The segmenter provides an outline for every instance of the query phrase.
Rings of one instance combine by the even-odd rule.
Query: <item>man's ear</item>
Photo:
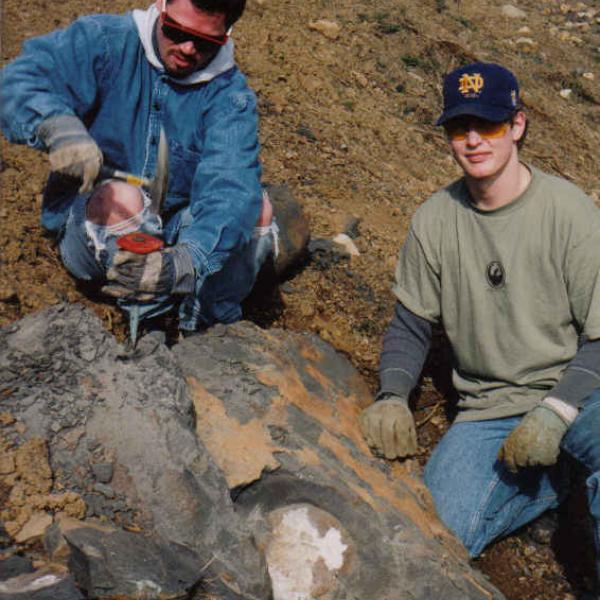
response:
[[[518,111],[512,119],[512,131],[513,139],[516,143],[521,139],[525,132],[527,121],[527,117],[523,111]]]

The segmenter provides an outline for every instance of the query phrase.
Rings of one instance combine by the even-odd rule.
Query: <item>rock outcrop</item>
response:
[[[466,552],[436,518],[424,486],[408,465],[392,465],[372,457],[358,430],[357,415],[370,399],[369,391],[350,363],[317,337],[274,330],[264,331],[249,323],[215,327],[169,349],[149,335],[141,339],[137,353],[127,355],[91,313],[78,306],[58,306],[0,331],[0,409],[13,416],[2,419],[4,446],[10,456],[32,440],[45,440],[53,479],[45,494],[70,493],[85,502],[87,518],[98,517],[128,531],[103,531],[102,527],[65,527],[64,514],[47,502],[39,508],[57,522],[48,529],[46,538],[55,549],[62,535],[65,561],[83,594],[89,598],[199,598],[204,597],[296,600],[431,598],[489,600],[503,597],[469,565]],[[128,571],[132,580],[145,581],[143,594],[124,584]],[[12,486],[9,501],[20,479],[14,475],[0,486]]]

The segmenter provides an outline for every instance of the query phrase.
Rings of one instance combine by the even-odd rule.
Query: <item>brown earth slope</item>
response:
[[[235,30],[237,58],[259,96],[265,182],[288,183],[309,215],[314,237],[330,237],[342,231],[350,216],[360,219],[356,243],[362,255],[349,261],[315,261],[298,273],[279,295],[252,299],[248,315],[263,325],[275,324],[296,330],[313,330],[348,355],[375,389],[380,339],[393,305],[390,289],[396,256],[415,208],[435,189],[459,175],[440,133],[432,124],[439,112],[442,74],[460,63],[477,59],[501,62],[518,73],[531,123],[524,159],[573,181],[599,201],[600,175],[597,164],[600,139],[600,4],[593,0],[569,4],[551,0],[520,0],[521,16],[506,16],[501,3],[484,0],[428,0],[418,3],[402,0],[249,0],[248,11]],[[123,319],[109,303],[78,288],[62,268],[53,243],[38,226],[42,184],[48,172],[44,155],[2,142],[0,225],[0,326],[60,300],[83,301],[101,315],[108,327],[123,336]],[[528,532],[495,545],[479,563],[509,598],[571,599],[589,587],[590,560],[569,561],[569,544],[577,545],[582,527],[558,539],[559,564],[550,545],[533,542]],[[139,5],[125,1],[67,0],[59,4],[40,0],[8,0],[4,3],[2,57],[4,63],[18,54],[22,40],[65,25],[80,15],[93,12],[123,12]],[[420,440],[425,449],[421,462],[447,425],[439,393],[427,378],[417,408]],[[584,512],[578,502],[568,509],[578,515]],[[435,376],[442,355],[432,361]]]

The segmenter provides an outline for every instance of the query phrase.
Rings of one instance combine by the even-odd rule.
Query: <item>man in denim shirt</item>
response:
[[[453,384],[458,394],[458,415],[430,457],[423,475],[441,519],[456,533],[472,556],[478,556],[492,540],[505,536],[561,502],[570,487],[565,477],[566,454],[586,468],[588,497],[597,547],[600,551],[600,211],[577,186],[521,162],[519,152],[528,124],[520,103],[518,82],[512,73],[498,64],[476,63],[452,71],[444,81],[444,110],[437,123],[445,128],[450,150],[464,175],[426,200],[415,213],[397,264],[394,291],[397,300],[395,314],[385,336],[380,367],[380,391],[375,402],[360,415],[366,441],[379,454],[394,460],[417,452],[414,420],[408,405],[409,394],[416,385],[430,345],[433,322],[442,325],[453,350]],[[600,575],[600,553],[596,560]]]
[[[178,303],[180,329],[190,331],[218,322],[233,322],[241,317],[240,303],[249,292],[262,262],[273,249],[277,234],[268,197],[261,190],[256,98],[235,63],[229,31],[245,9],[245,0],[159,0],[149,8],[124,15],[98,15],[82,17],[68,27],[26,42],[19,57],[3,70],[1,129],[10,141],[48,151],[52,171],[44,193],[42,225],[56,234],[64,264],[79,279],[109,283],[104,289],[125,304],[143,301],[146,316],[162,313]],[[169,189],[160,216],[149,212],[149,198],[137,187],[111,180],[95,186],[102,164],[151,179],[155,175],[161,128],[169,142]],[[137,230],[160,235],[167,246],[144,256],[118,250],[116,238]]]

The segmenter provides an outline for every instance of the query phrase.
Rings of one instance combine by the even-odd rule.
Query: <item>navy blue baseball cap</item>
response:
[[[470,115],[494,122],[502,122],[508,120],[517,108],[521,105],[517,80],[513,73],[498,64],[477,62],[459,68],[451,72],[445,77],[443,90],[444,102],[443,112],[435,124],[441,125],[453,118],[464,115]]]

